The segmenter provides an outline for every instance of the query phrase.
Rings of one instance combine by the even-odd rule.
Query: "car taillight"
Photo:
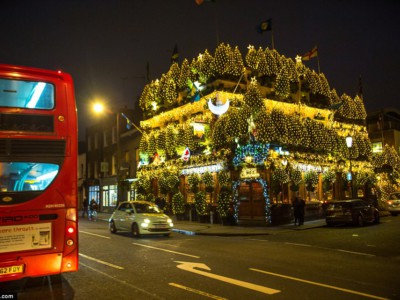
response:
[[[387,201],[388,204],[391,205],[394,203],[391,201]]]

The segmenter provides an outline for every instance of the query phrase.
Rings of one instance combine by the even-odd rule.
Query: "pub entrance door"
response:
[[[238,188],[238,221],[261,221],[265,222],[265,200],[263,194],[263,187],[260,183],[256,181],[252,181],[246,182],[242,181]]]

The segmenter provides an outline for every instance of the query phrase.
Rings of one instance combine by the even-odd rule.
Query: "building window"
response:
[[[98,149],[98,134],[96,133],[94,137],[94,149]]]
[[[92,141],[91,136],[88,136],[88,141],[87,146],[88,144],[88,151],[91,151],[91,139]]]
[[[372,143],[372,152],[375,153],[381,153],[383,151],[382,142],[374,142],[376,143]]]
[[[107,131],[104,131],[103,134],[103,147],[107,147],[108,146],[107,135]]]
[[[116,155],[112,155],[112,168],[111,173],[112,175],[116,175]]]
[[[117,132],[116,127],[113,127],[112,130],[112,142],[113,144],[117,143]]]

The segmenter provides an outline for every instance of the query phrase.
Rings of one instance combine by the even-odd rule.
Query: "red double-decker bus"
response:
[[[76,271],[78,267],[77,179],[77,116],[73,83],[70,75],[60,71],[50,71],[27,67],[0,65],[0,282],[31,277],[54,275],[64,272]]]

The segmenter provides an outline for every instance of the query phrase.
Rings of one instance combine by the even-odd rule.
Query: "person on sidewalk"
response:
[[[299,214],[299,206],[300,202],[298,197],[295,197],[292,203],[294,215],[294,225],[296,225],[300,223]]]
[[[299,198],[298,210],[299,216],[298,214],[299,218],[299,225],[303,225],[304,224],[305,208],[305,204],[306,206],[304,199],[303,200],[300,196]]]
[[[88,214],[88,204],[89,206],[87,198],[85,197],[82,204],[83,208],[82,217],[85,217],[85,214]]]

